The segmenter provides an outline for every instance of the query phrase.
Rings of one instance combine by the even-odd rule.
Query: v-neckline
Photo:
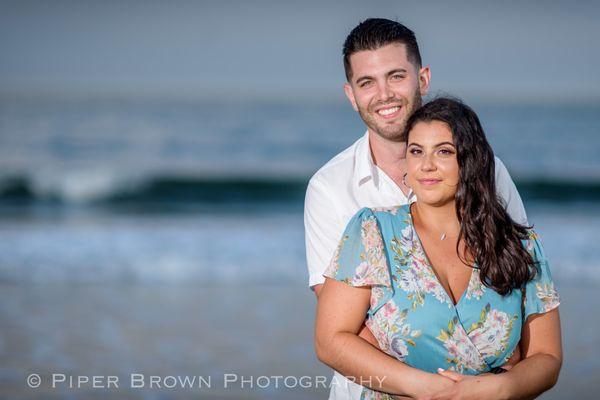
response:
[[[412,205],[416,203],[411,203],[413,204],[408,204],[408,213],[411,225],[411,228],[413,235],[416,239],[419,249],[423,255],[428,269],[435,279],[436,284],[442,289],[450,303],[454,308],[458,307],[466,296],[468,291],[471,286],[475,271],[475,267],[470,267],[471,271],[469,279],[466,287],[459,298],[455,304],[453,298],[451,295],[442,284],[440,280],[438,275],[433,267],[425,250],[421,240],[417,232],[414,222],[412,212]]]

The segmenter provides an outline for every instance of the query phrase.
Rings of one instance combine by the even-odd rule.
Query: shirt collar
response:
[[[357,160],[355,173],[356,183],[360,186],[372,179],[376,187],[379,188],[379,178],[376,165],[374,163],[370,147],[369,136],[368,129],[358,146],[356,156]]]

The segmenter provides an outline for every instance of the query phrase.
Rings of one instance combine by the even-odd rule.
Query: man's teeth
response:
[[[392,107],[392,108],[380,110],[377,112],[381,115],[385,115],[384,116],[390,115],[394,113],[399,110],[399,107]]]

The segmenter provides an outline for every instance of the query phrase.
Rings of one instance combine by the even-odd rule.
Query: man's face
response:
[[[359,113],[369,130],[388,140],[395,141],[401,141],[406,121],[410,116],[421,104],[421,96],[427,93],[429,81],[429,67],[419,69],[408,60],[405,45],[401,43],[393,43],[374,50],[366,50],[352,54],[349,59],[352,73],[350,82],[345,85],[344,89],[355,110]]]

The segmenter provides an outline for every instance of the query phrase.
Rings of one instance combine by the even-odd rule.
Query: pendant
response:
[[[446,234],[444,233],[442,233],[440,237],[440,240],[444,240],[446,238]]]

